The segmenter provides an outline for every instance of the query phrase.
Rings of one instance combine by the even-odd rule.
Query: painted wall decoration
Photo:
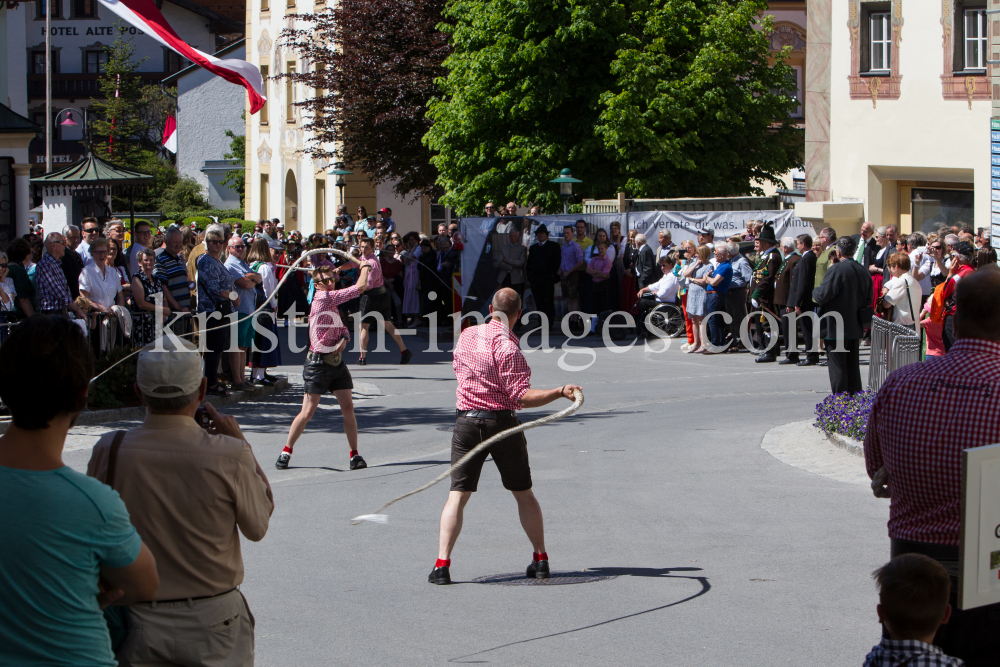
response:
[[[860,100],[870,100],[876,109],[878,100],[895,100],[900,98],[900,84],[902,77],[900,73],[899,45],[902,39],[903,20],[901,6],[903,0],[891,0],[889,13],[890,17],[891,42],[890,51],[890,69],[884,74],[873,74],[861,71],[863,58],[862,50],[867,47],[862,38],[869,31],[865,23],[868,19],[870,7],[865,7],[874,3],[870,0],[848,0],[850,7],[848,25],[851,43],[851,71],[849,78],[851,99]]]

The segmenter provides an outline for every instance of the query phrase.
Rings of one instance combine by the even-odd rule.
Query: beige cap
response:
[[[143,394],[157,398],[172,398],[189,395],[198,391],[203,377],[203,361],[197,347],[188,341],[178,338],[179,346],[172,337],[165,336],[143,348],[138,355],[137,368],[137,383]]]

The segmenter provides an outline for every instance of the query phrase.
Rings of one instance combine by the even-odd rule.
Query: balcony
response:
[[[52,75],[52,99],[86,99],[102,97],[99,84],[100,75],[83,73],[60,73]],[[28,101],[45,99],[45,74],[28,74],[27,79]],[[170,73],[161,72],[138,72],[144,84],[157,84]]]

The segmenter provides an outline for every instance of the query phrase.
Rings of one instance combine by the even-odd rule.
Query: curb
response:
[[[146,412],[145,406],[91,411],[87,410],[81,412],[74,425],[97,425],[122,421],[137,420],[144,419]],[[289,385],[289,379],[280,376],[275,383],[275,387],[255,386],[252,390],[232,392],[228,397],[211,397],[211,403],[216,406],[233,404],[275,394],[287,389]],[[11,422],[7,420],[0,423],[0,434],[4,433]]]
[[[863,459],[864,455],[863,442],[838,433],[827,433],[825,437],[835,446]]]

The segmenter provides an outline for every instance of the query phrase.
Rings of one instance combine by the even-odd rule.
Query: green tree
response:
[[[443,96],[431,102],[428,115],[435,122],[424,138],[440,174],[438,182],[446,191],[443,201],[465,214],[480,212],[483,201],[505,199],[537,203],[550,210],[558,207],[557,189],[548,183],[565,166],[585,182],[574,191],[588,197],[611,197],[621,190],[634,197],[720,196],[762,192],[759,186],[802,164],[802,137],[789,116],[799,102],[793,99],[793,71],[784,62],[786,51],[772,61],[768,43],[771,26],[766,0],[453,0],[444,15],[453,53],[444,63],[449,74],[439,81]]]
[[[232,130],[226,130],[225,134],[230,140],[229,152],[224,154],[225,159],[233,161],[237,166],[225,172],[224,179],[219,184],[225,186],[239,194],[241,207],[245,207],[245,163],[246,135],[236,135]],[[245,110],[240,117],[245,120]]]

